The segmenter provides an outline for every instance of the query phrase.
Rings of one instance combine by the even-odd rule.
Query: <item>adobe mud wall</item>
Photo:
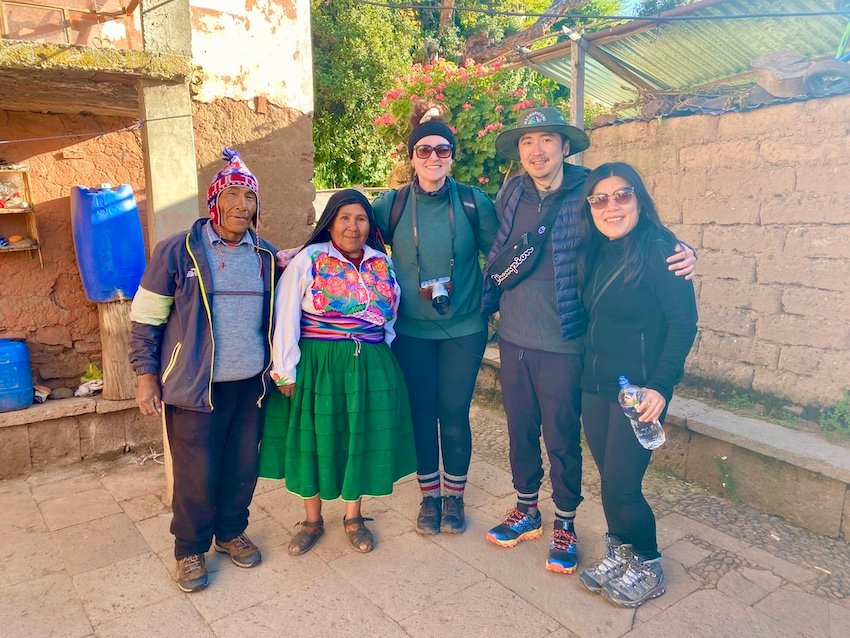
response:
[[[101,344],[96,306],[85,298],[76,261],[72,239],[69,194],[74,185],[92,186],[105,182],[114,184],[127,183],[133,187],[144,223],[144,173],[139,130],[116,132],[134,124],[131,120],[101,116],[40,114],[0,110],[0,139],[18,140],[75,135],[80,137],[17,142],[0,146],[0,157],[11,163],[29,164],[33,198],[42,245],[44,267],[40,268],[37,256],[26,252],[0,253],[0,337],[25,339],[30,350],[32,366],[36,380],[54,388],[76,388],[90,361],[100,363]]]
[[[699,300],[700,332],[686,366],[687,374],[773,395],[801,405],[831,405],[850,387],[850,202],[850,95],[771,106],[752,111],[715,116],[703,115],[621,124],[591,131],[591,147],[583,157],[589,168],[607,161],[623,160],[638,166],[655,198],[662,218],[680,237],[697,248],[700,257],[696,285]]]

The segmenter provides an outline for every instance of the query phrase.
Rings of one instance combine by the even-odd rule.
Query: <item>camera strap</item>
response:
[[[422,283],[420,257],[420,243],[417,210],[417,196],[414,191],[411,201],[411,211],[413,231],[413,239],[416,253],[416,257],[418,276],[420,287]],[[456,229],[455,224],[455,219],[451,195],[448,198],[448,218],[450,230],[451,242],[451,256],[449,262],[450,270],[449,277],[452,282],[453,280],[454,254]]]

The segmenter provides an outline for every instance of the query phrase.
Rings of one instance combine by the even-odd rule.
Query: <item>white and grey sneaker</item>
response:
[[[622,544],[617,537],[606,534],[607,547],[606,554],[600,563],[594,567],[588,568],[581,572],[579,578],[583,586],[591,592],[600,592],[608,582],[623,575],[632,557],[632,544]]]
[[[644,561],[634,555],[622,576],[611,580],[603,587],[602,594],[613,604],[632,608],[637,607],[646,601],[662,595],[665,591],[665,581],[659,558]]]

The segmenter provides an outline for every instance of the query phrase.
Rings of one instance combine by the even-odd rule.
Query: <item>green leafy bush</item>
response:
[[[382,114],[373,121],[383,138],[395,146],[394,159],[406,161],[406,140],[409,133],[409,119],[413,105],[421,100],[442,105],[450,113],[448,119],[456,135],[458,150],[452,173],[459,181],[475,185],[493,196],[498,191],[507,168],[506,161],[495,153],[494,141],[499,132],[514,125],[520,111],[527,108],[548,105],[557,85],[527,69],[503,70],[499,61],[489,65],[477,64],[470,59],[461,66],[440,58],[429,64],[415,64],[408,75],[396,79],[395,85],[381,100]],[[564,111],[564,103],[554,104]]]
[[[837,402],[833,408],[825,412],[819,420],[819,425],[822,431],[827,432],[834,432],[844,437],[850,437],[850,391],[845,393],[844,398]]]

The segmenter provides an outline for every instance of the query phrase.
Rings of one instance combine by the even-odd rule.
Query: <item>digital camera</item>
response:
[[[430,296],[432,306],[436,312],[442,315],[446,314],[450,305],[450,301],[449,297],[451,290],[451,282],[449,277],[440,277],[420,283],[420,292],[426,300]]]

